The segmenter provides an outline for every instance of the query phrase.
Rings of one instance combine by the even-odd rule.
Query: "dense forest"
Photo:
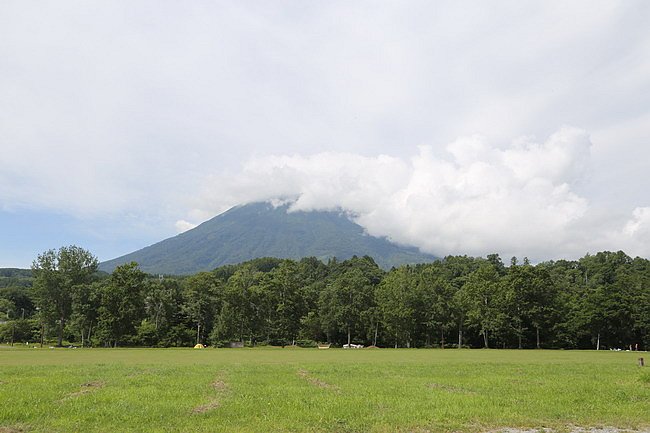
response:
[[[573,261],[562,260],[531,264],[525,258],[520,262],[514,256],[506,265],[496,253],[483,258],[449,256],[435,262],[382,270],[371,257],[354,257],[348,260],[324,263],[313,257],[297,260],[262,258],[184,277],[149,275],[141,271],[135,262],[119,266],[110,274],[97,272],[98,260],[83,248],[71,246],[45,252],[36,259],[31,270],[0,269],[0,342],[106,347],[125,346],[191,346],[198,342],[217,347],[236,341],[251,345],[288,345],[313,346],[317,341],[339,345],[350,343],[387,347],[457,347],[603,349],[619,348],[644,350],[650,346],[650,260],[629,257],[624,252],[602,252]]]

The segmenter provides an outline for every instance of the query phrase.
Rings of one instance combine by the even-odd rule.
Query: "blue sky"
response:
[[[577,257],[607,248],[650,257],[650,178],[647,174],[650,157],[650,3],[645,1],[433,2],[268,2],[156,1],[110,2],[9,0],[0,3],[0,266],[28,267],[43,250],[76,243],[105,261],[179,233],[235,205],[258,200],[297,198],[292,210],[346,209],[369,231],[438,255],[499,253],[541,259]]]
[[[3,211],[0,215],[0,238],[3,242],[0,260],[5,267],[25,267],[33,258],[34,251],[50,249],[53,242],[66,244],[71,235],[73,236],[74,230],[70,230],[70,217],[39,212],[32,213],[27,211],[13,212]]]
[[[111,222],[86,221],[64,214],[38,210],[19,209],[0,212],[0,239],[2,239],[2,248],[0,252],[0,262],[2,267],[15,267],[28,268],[39,253],[51,249],[66,245],[79,245],[92,251],[96,256],[103,258],[110,257],[117,251],[132,251],[160,240],[160,236],[165,236],[170,233],[163,230],[161,234],[143,231],[127,236],[117,234],[111,236],[102,224],[110,228]],[[96,226],[100,227],[99,231]]]

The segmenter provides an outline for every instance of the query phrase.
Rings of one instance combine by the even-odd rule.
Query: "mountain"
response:
[[[210,270],[226,264],[234,264],[260,257],[272,257],[296,259],[312,256],[325,260],[333,257],[342,260],[355,256],[369,255],[374,258],[378,265],[386,269],[392,266],[433,261],[436,257],[419,252],[416,248],[399,246],[385,239],[367,235],[362,227],[348,219],[343,213],[314,211],[310,212],[287,212],[288,205],[275,207],[269,203],[254,203],[235,207],[183,233],[121,257],[101,263],[99,269],[110,273],[116,266],[133,261],[138,263],[143,271],[154,274],[172,274],[181,275]]]

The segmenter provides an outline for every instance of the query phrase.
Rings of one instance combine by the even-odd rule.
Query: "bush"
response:
[[[304,340],[296,340],[296,345],[303,348],[316,348],[318,345],[318,343],[312,340],[306,339],[302,339]]]
[[[38,322],[27,319],[18,319],[0,324],[0,341],[7,342],[13,341],[16,342],[35,342],[40,339],[34,336],[39,334]]]
[[[152,346],[156,345],[159,340],[156,329],[155,324],[150,322],[145,319],[140,324],[137,329],[137,344],[145,346]]]

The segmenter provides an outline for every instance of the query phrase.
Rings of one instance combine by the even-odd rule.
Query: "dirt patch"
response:
[[[565,430],[561,430],[562,432],[577,433],[650,433],[648,429],[643,430],[623,429],[612,427],[602,427],[598,428],[582,427],[570,427]],[[508,428],[504,428],[502,429],[492,430],[486,433],[555,433],[559,431],[548,428],[526,429]]]
[[[220,407],[220,402],[215,400],[200,406],[198,406],[192,409],[192,414],[202,414]]]
[[[515,385],[532,386],[530,385],[539,386],[543,386],[544,382],[543,381],[527,379],[510,379],[509,382]]]
[[[504,429],[492,430],[486,433],[552,433],[555,431],[547,428],[529,429],[506,428],[502,428]]]
[[[471,395],[477,394],[476,392],[459,387],[443,384],[431,383],[426,386],[431,389],[438,389],[443,390],[450,393],[457,393]]]
[[[335,385],[330,384],[315,377],[310,375],[308,371],[301,369],[297,372],[299,377],[305,380],[312,385],[321,388],[328,389],[339,392],[341,390]]]
[[[88,382],[81,385],[83,389],[84,388],[100,388],[104,386],[106,382],[102,381],[90,381],[92,382]]]
[[[222,380],[220,379],[216,379],[211,385],[213,389],[217,390],[218,391],[224,391],[228,389],[228,385]]]
[[[196,407],[192,409],[191,414],[201,414],[216,409],[221,406],[221,402],[215,397],[205,404]],[[221,395],[227,391],[228,391],[228,385],[219,375],[211,384],[212,389],[216,391],[218,395]]]
[[[26,430],[23,429],[18,427],[12,427],[6,426],[4,427],[0,426],[0,433],[24,433]]]
[[[646,429],[645,430],[641,430],[621,429],[613,427],[605,427],[601,428],[574,428],[570,433],[650,433],[650,430]]]
[[[105,385],[105,381],[91,381],[81,385],[81,390],[68,394],[63,400],[77,397],[92,393],[99,389],[103,388]]]
[[[138,370],[134,371],[126,376],[128,378],[134,378],[144,376],[151,375],[156,373],[156,370],[152,369],[144,369],[142,370]]]

